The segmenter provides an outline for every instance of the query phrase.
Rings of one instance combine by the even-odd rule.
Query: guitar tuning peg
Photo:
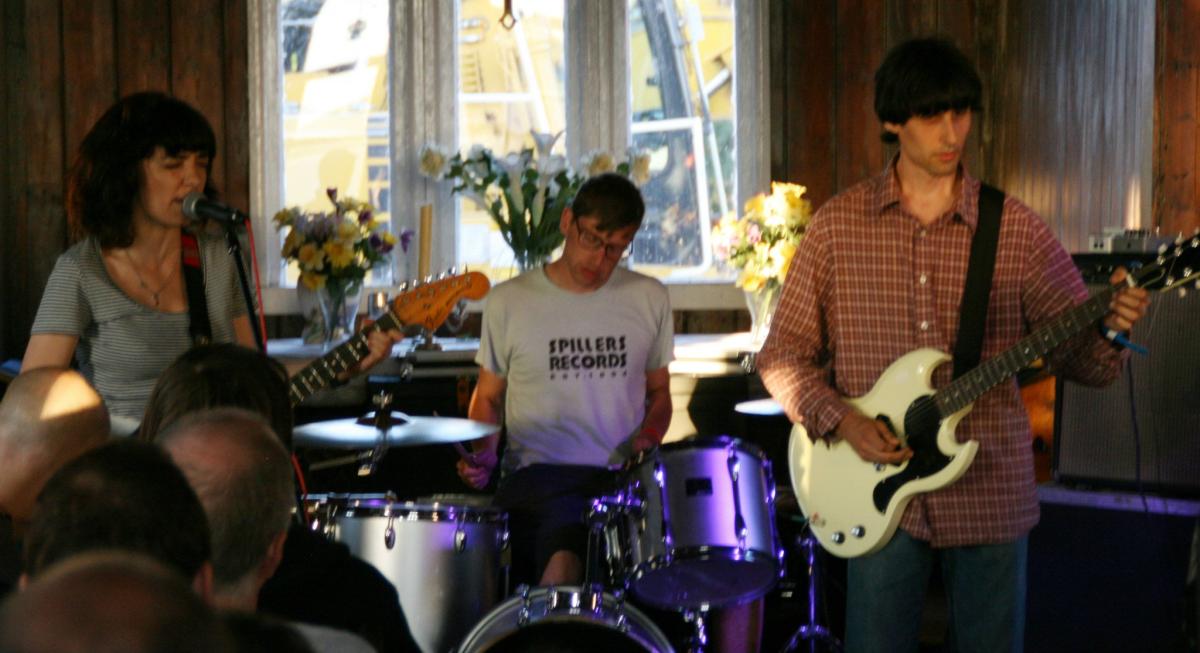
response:
[[[434,281],[434,277],[431,275],[427,275],[422,281],[422,283],[426,284],[431,283]]]
[[[458,270],[457,266],[452,266],[448,269],[447,274],[450,276],[457,276],[458,272]]]
[[[409,288],[409,281],[405,281],[400,284],[399,288],[399,292],[402,293],[406,292]]]
[[[449,272],[445,271],[444,271],[438,275],[438,280],[443,280],[449,277]]]

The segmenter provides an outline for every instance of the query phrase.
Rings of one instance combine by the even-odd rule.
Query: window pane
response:
[[[283,112],[283,193],[285,206],[297,206],[310,211],[328,211],[333,208],[326,195],[326,188],[337,188],[340,196],[370,201],[380,219],[389,223],[388,204],[390,173],[388,91],[388,0],[282,0],[279,5],[284,85]],[[367,278],[367,283],[391,283],[391,270],[378,268]],[[293,285],[299,276],[295,263],[286,269],[286,284]]]
[[[632,249],[632,261],[641,271],[674,279],[727,277],[727,273],[713,269],[710,229],[722,214],[734,209],[736,169],[732,86],[734,65],[734,4],[732,0],[629,0],[631,97],[632,101],[631,132],[633,145],[650,153],[652,177],[642,188],[647,204],[646,218]]]
[[[459,99],[459,128],[461,148],[464,152],[474,145],[486,147],[499,157],[535,145],[530,132],[557,133],[564,129],[565,115],[564,97],[563,0],[523,0],[512,4],[517,20],[510,31],[500,24],[504,3],[500,0],[460,0],[458,43],[460,74]],[[469,201],[459,201],[458,262],[497,278],[506,278],[512,274],[514,256],[487,213]],[[553,151],[559,155],[565,152],[561,138]]]

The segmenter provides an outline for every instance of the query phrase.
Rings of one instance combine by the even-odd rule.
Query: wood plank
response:
[[[123,97],[135,92],[150,90],[165,92],[170,91],[170,7],[161,0],[116,0],[115,13],[117,83],[117,95]]]
[[[834,119],[837,97],[831,90],[835,88],[836,36],[836,0],[812,0],[794,4],[793,33],[789,35],[788,108],[785,114],[791,127],[788,135],[789,163],[784,179],[807,187],[807,196],[816,208],[837,192],[835,159],[838,145]]]
[[[1155,192],[1155,222],[1164,233],[1189,233],[1200,225],[1200,211],[1196,208],[1200,197],[1200,176],[1196,172],[1200,159],[1200,130],[1196,129],[1197,108],[1200,97],[1200,45],[1195,36],[1200,32],[1200,2],[1164,0],[1157,4],[1159,34],[1156,57],[1158,63]]]
[[[248,59],[247,6],[246,0],[225,0],[223,4],[224,48],[224,137],[223,141],[225,169],[225,181],[222,191],[224,199],[231,205],[249,211],[250,182]]]
[[[21,34],[6,41],[15,82],[10,88],[15,129],[7,157],[14,163],[8,168],[11,210],[3,229],[12,237],[5,240],[6,300],[11,306],[5,320],[5,354],[14,357],[22,355],[44,286],[59,252],[65,248],[67,231],[63,199],[63,175],[65,167],[63,51],[56,47],[44,47],[48,43],[60,43],[63,39],[62,7],[56,2],[26,0],[22,15],[14,21]]]
[[[63,56],[63,73],[67,151],[74,153],[87,132],[103,113],[117,98],[116,90],[114,5],[111,0],[63,0],[63,27],[61,37]]]
[[[886,50],[883,6],[880,2],[868,0],[844,0],[837,3],[837,43],[834,92],[838,96],[834,119],[837,148],[835,160],[835,192],[845,189],[857,182],[880,172],[889,158],[879,137],[882,128],[873,110],[874,89],[873,74],[881,63]]]
[[[914,38],[946,34],[939,31],[939,8],[937,0],[887,0],[885,4],[886,24],[886,41],[889,48],[904,41]]]
[[[171,94],[195,106],[209,121],[216,134],[219,152],[213,163],[212,176],[214,182],[220,190],[226,187],[226,163],[223,149],[225,134],[224,96],[227,90],[223,62],[225,47],[223,40],[213,36],[225,34],[222,24],[224,17],[223,0],[170,0],[171,38]]]

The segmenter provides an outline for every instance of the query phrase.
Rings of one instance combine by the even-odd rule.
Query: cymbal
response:
[[[784,415],[783,409],[775,399],[771,398],[748,400],[740,402],[735,405],[735,412],[746,415],[761,416],[780,416]]]
[[[413,416],[393,411],[392,416],[393,423],[387,431],[387,447],[408,446],[461,442],[495,434],[499,431],[500,426],[462,418],[444,417]],[[373,418],[371,414],[363,418],[348,418],[309,423],[295,428],[293,432],[293,445],[298,447],[345,449],[365,449],[375,447],[379,442],[379,431],[374,425]]]

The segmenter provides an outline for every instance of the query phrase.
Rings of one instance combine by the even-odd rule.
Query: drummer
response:
[[[673,320],[665,285],[621,265],[644,217],[644,204],[638,189],[624,176],[608,173],[587,179],[561,216],[559,227],[566,240],[559,258],[495,287],[487,298],[477,359],[480,374],[469,408],[469,418],[505,426],[507,435],[494,502],[510,514],[513,584],[578,585],[583,579],[587,534],[584,518],[592,498],[607,493],[613,478],[608,468],[660,443],[672,413],[668,367],[673,355]],[[473,441],[473,454],[457,462],[459,476],[477,490],[488,485],[497,469],[499,435]]]

